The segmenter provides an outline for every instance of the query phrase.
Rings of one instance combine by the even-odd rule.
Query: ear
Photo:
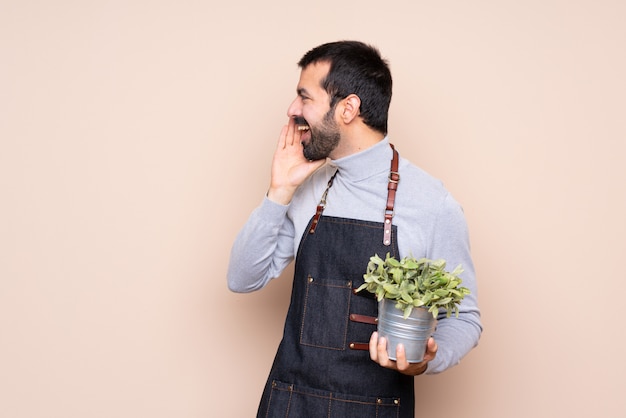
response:
[[[343,122],[344,124],[348,124],[357,118],[360,114],[360,107],[361,101],[359,97],[355,94],[351,94],[342,100],[342,104],[340,108],[340,112],[339,117]]]

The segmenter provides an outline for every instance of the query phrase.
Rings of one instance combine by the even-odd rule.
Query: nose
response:
[[[302,103],[300,97],[297,96],[292,102],[288,108],[287,113],[288,117],[292,118],[302,116]]]

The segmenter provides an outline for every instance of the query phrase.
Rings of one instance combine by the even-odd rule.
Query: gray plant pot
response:
[[[409,317],[405,319],[403,315],[403,311],[395,307],[396,302],[392,300],[383,299],[379,302],[378,321],[377,327],[379,335],[387,338],[387,351],[390,359],[396,360],[396,348],[399,343],[404,344],[407,360],[411,363],[417,363],[422,361],[425,352],[428,339],[434,333],[437,321],[429,311],[425,308],[414,308]]]

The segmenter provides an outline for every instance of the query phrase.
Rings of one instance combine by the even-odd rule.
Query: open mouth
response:
[[[310,130],[310,127],[304,118],[300,117],[295,117],[295,119],[296,129],[300,132],[305,132]]]

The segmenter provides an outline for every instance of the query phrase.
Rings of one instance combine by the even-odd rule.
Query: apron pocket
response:
[[[362,418],[366,417],[389,418],[398,418],[400,411],[400,402],[399,398],[368,397],[333,393],[329,392],[286,383],[279,381],[273,381],[268,409],[265,418],[292,418],[315,417],[342,418]]]
[[[345,350],[349,317],[350,299],[352,292],[352,281],[315,278],[308,276],[302,319],[300,338],[300,343],[304,345],[339,350]]]

